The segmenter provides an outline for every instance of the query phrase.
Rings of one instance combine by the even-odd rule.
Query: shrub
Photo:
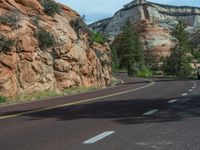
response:
[[[151,77],[153,75],[152,71],[146,68],[142,70],[137,72],[136,76],[141,77]]]
[[[50,47],[54,45],[55,41],[54,36],[49,32],[43,29],[40,29],[36,31],[36,37],[37,37],[40,49],[44,50],[45,49]]]
[[[38,28],[39,26],[40,17],[38,16],[34,16],[31,20],[35,26],[36,25]]]
[[[5,52],[10,51],[11,47],[15,45],[15,41],[11,39],[4,37],[6,36],[0,35],[0,52]]]
[[[41,0],[41,4],[44,8],[44,12],[48,15],[50,16],[54,16],[56,13],[60,13],[61,12],[61,8],[60,8],[59,4],[52,0]]]
[[[191,65],[190,63],[183,63],[181,69],[180,74],[179,72],[179,77],[191,77],[194,72],[194,70]]]
[[[0,96],[0,103],[5,103],[6,101],[6,97],[2,96]]]
[[[83,16],[82,18],[76,18],[75,20],[71,20],[70,24],[72,28],[73,28],[76,33],[79,38],[81,34],[81,33],[86,32],[84,33],[89,33],[90,35],[90,30],[87,25],[84,21],[84,20]]]
[[[21,15],[20,11],[19,11],[16,9],[12,10],[7,14],[2,15],[4,16],[0,16],[0,23],[7,25],[8,25],[14,28],[18,28],[19,24],[17,23],[19,23],[21,19]]]
[[[100,44],[104,44],[107,40],[106,36],[102,35],[104,34],[98,33],[92,33],[91,40],[92,42],[96,42]]]

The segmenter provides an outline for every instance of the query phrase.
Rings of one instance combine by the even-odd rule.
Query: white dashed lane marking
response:
[[[189,94],[187,93],[183,93],[182,96],[187,96]]]
[[[98,135],[87,140],[82,143],[85,144],[92,144],[97,142],[98,141],[102,140],[102,139],[107,137],[110,136],[110,135],[115,133],[115,131],[108,131],[104,132]]]
[[[144,115],[146,116],[151,115],[157,112],[158,111],[160,110],[158,109],[153,109],[155,110],[151,110],[143,114]]]
[[[174,103],[178,101],[178,99],[175,99],[168,101],[168,103]]]
[[[192,90],[194,89],[191,89],[187,91],[191,92],[194,91]]]

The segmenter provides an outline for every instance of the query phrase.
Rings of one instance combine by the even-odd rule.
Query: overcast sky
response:
[[[60,2],[70,7],[78,12],[82,15],[85,14],[86,16],[86,21],[89,23],[91,23],[98,20],[113,16],[114,13],[121,8],[126,4],[132,1],[133,0],[57,0]],[[200,0],[150,0],[150,1],[163,4],[176,5],[184,5],[200,7]]]

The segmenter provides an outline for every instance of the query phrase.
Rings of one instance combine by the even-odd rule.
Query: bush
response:
[[[36,37],[37,37],[40,49],[45,50],[45,49],[50,47],[54,45],[55,41],[55,40],[52,34],[49,32],[43,29],[40,29],[36,31]]]
[[[179,77],[191,77],[194,72],[194,70],[191,65],[192,64],[187,63],[183,63],[185,64],[182,64],[181,70],[179,74]]]
[[[136,76],[141,77],[151,77],[153,75],[152,71],[146,68],[142,70],[137,72]]]
[[[39,26],[40,17],[38,16],[34,16],[31,20],[35,26],[36,25],[38,28]]]
[[[10,51],[11,47],[15,45],[15,41],[11,39],[4,37],[6,36],[0,35],[0,52],[5,52]]]
[[[76,33],[79,38],[82,32],[89,33],[90,35],[90,30],[85,22],[84,23],[84,18],[83,17],[81,18],[76,18],[75,20],[71,20],[70,24],[72,28],[73,28]]]
[[[21,19],[21,15],[19,11],[15,9],[13,10],[12,10],[7,14],[2,15],[4,16],[0,16],[0,23],[11,26],[11,27],[18,28],[19,25],[17,24],[19,23]]]
[[[104,34],[96,33],[92,33],[91,40],[92,42],[96,42],[100,44],[105,44],[105,43],[107,40],[106,36],[102,35]]]
[[[60,13],[61,12],[61,8],[60,8],[59,4],[52,0],[41,0],[41,4],[44,8],[44,12],[48,15],[50,16],[54,16],[56,13]]]
[[[0,96],[0,103],[5,103],[6,101],[6,97],[2,96]]]

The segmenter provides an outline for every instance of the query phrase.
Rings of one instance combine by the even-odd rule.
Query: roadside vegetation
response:
[[[0,104],[5,103],[6,103],[6,99],[7,101],[6,97],[2,96],[0,96]]]
[[[66,96],[68,95],[81,93],[93,91],[97,89],[96,87],[87,87],[89,88],[81,87],[75,87],[73,88],[65,89],[64,91],[60,91],[60,92],[52,90],[38,91],[33,92],[35,93],[27,94],[22,94],[14,99],[7,99],[6,97],[0,96],[0,105],[4,105],[17,104],[30,102],[34,101],[38,101],[52,98]]]
[[[189,44],[189,38],[186,31],[186,26],[181,22],[179,22],[177,26],[175,28],[173,34],[174,39],[175,37],[176,44],[171,50],[171,55],[164,60],[163,66],[164,72],[168,75],[180,77],[188,77],[192,76],[193,70],[191,64],[190,64],[193,58],[192,54],[191,56],[192,51],[191,47]]]
[[[128,71],[128,75],[145,75],[146,77],[146,68],[144,62],[144,54],[141,42],[138,35],[135,30],[131,21],[129,20],[127,20],[125,25],[122,30],[122,33],[118,36],[116,38],[114,42],[111,46],[112,52],[112,61],[113,59],[112,66],[113,70],[124,69],[125,69]]]
[[[18,104],[32,102],[34,101],[47,100],[47,99],[59,97],[66,96],[74,94],[84,93],[86,92],[90,92],[100,89],[96,87],[72,87],[74,88],[70,88],[66,89],[63,91],[48,90],[42,91],[36,91],[30,94],[27,93],[23,94],[22,94],[14,99],[7,98],[3,96],[0,96],[0,105],[4,105],[2,106],[9,105]],[[113,76],[110,85],[110,87],[114,86],[120,83],[122,83],[116,78],[114,77]]]

